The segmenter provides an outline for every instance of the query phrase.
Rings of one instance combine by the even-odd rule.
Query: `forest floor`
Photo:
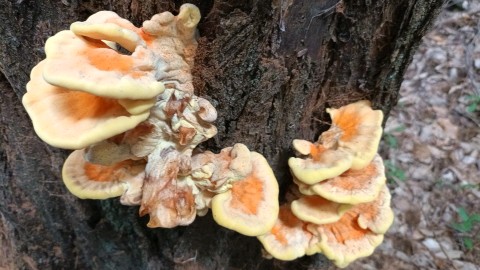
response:
[[[389,186],[392,193],[392,204],[395,214],[395,222],[385,237],[384,243],[369,257],[353,263],[348,269],[442,269],[473,270],[480,269],[480,49],[480,4],[471,2],[471,6],[465,11],[445,11],[439,16],[433,29],[424,39],[405,75],[399,102],[389,118],[385,130],[380,152],[385,161]]]

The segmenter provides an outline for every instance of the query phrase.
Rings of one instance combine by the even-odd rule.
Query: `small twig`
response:
[[[193,261],[194,262],[195,262],[198,254],[197,249],[194,256],[183,260],[179,259],[174,259],[174,262],[177,264],[185,264]]]
[[[327,15],[331,14],[332,13],[335,8],[336,10],[337,5],[343,1],[344,0],[339,0],[338,2],[327,8],[322,10],[317,14],[311,17],[308,25],[307,26],[304,38],[304,40],[306,40],[308,33],[309,30],[312,23],[314,19],[322,16],[326,14]]]
[[[332,123],[325,121],[319,119],[315,117],[312,117],[313,120],[320,123],[330,126],[332,125]]]
[[[464,117],[465,117],[470,120],[474,123],[479,127],[480,127],[480,121],[472,117],[470,114],[466,113],[463,112],[456,109],[454,109],[454,111]]]

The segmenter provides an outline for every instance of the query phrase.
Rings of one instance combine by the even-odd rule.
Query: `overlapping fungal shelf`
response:
[[[380,110],[372,110],[368,101],[360,101],[340,108],[327,110],[332,119],[331,129],[321,134],[317,142],[313,143],[303,140],[295,140],[293,144],[300,157],[290,159],[289,163],[295,184],[290,191],[288,203],[281,206],[280,214],[274,226],[268,233],[258,237],[269,254],[277,259],[290,260],[306,255],[322,253],[340,267],[345,267],[355,259],[371,255],[376,247],[383,241],[383,236],[393,221],[393,213],[390,207],[390,194],[386,184],[386,178],[382,158],[376,154],[382,131],[381,124],[384,116]]]
[[[33,68],[23,103],[40,138],[54,147],[76,150],[67,158],[63,167],[63,181],[70,192],[80,198],[99,199],[118,197],[123,205],[140,205],[139,214],[151,217],[147,226],[169,228],[192,223],[197,215],[204,215],[211,208],[215,219],[220,225],[247,235],[256,236],[269,232],[278,215],[278,184],[265,158],[240,143],[225,149],[218,154],[208,152],[192,154],[198,144],[216,135],[217,129],[212,123],[216,120],[217,112],[210,102],[194,94],[191,71],[197,45],[195,38],[196,27],[200,19],[199,9],[191,4],[183,4],[177,16],[169,12],[157,14],[138,28],[112,11],[99,11],[83,22],[75,22],[66,30],[60,32],[48,39],[45,47],[46,59]]]
[[[289,195],[289,203],[279,207],[278,198],[278,183],[267,161],[261,154],[251,151],[243,144],[236,144],[217,153],[194,151],[198,144],[215,136],[218,131],[213,124],[218,114],[210,102],[194,94],[191,73],[196,48],[195,31],[201,16],[198,8],[190,4],[183,4],[177,17],[169,12],[159,13],[138,27],[111,11],[101,11],[89,17],[86,21],[73,23],[69,30],[62,31],[48,39],[45,48],[46,58],[32,69],[23,103],[40,138],[52,146],[74,150],[64,163],[62,175],[64,183],[70,192],[80,198],[101,199],[119,197],[123,205],[139,205],[139,215],[149,215],[149,227],[171,228],[192,223],[197,216],[204,216],[210,208],[216,222],[220,225],[248,236],[257,236],[272,257],[288,260],[321,252],[342,268],[358,257],[368,256],[381,241],[393,218],[390,206],[390,195],[386,186],[382,159],[376,154],[381,134],[382,112],[371,109],[369,101],[361,101],[336,109],[328,109],[333,125],[314,143],[303,140],[294,140],[293,145],[300,156],[288,161],[295,183]]]

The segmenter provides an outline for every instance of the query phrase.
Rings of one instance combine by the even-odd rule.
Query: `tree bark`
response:
[[[313,140],[328,127],[325,123],[329,121],[324,108],[339,106],[361,99],[368,99],[387,115],[396,102],[403,74],[421,38],[441,8],[443,0],[408,1],[404,0],[357,1],[351,0],[274,0],[270,1],[199,0],[191,2],[200,7],[203,17],[199,25],[199,43],[194,72],[196,94],[209,100],[218,110],[218,135],[200,147],[214,151],[242,142],[252,150],[262,153],[270,162],[283,191],[291,182],[286,160],[293,155],[291,140],[297,138]],[[0,1],[0,72],[0,268],[13,269],[326,269],[329,265],[321,255],[307,257],[291,262],[262,259],[261,246],[255,238],[243,236],[216,225],[210,215],[199,217],[191,226],[172,229],[147,229],[146,218],[138,218],[138,208],[122,206],[117,199],[98,201],[77,199],[68,193],[61,180],[61,167],[68,152],[50,147],[39,140],[21,103],[31,68],[44,58],[43,46],[48,37],[99,10],[112,10],[138,25],[160,11],[177,11],[182,1],[126,0],[112,1],[46,0]]]

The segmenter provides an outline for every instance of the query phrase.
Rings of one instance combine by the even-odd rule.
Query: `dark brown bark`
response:
[[[290,143],[295,138],[314,140],[326,126],[320,121],[329,121],[324,111],[326,107],[343,105],[359,99],[369,99],[387,114],[396,101],[403,74],[422,36],[441,7],[443,0],[410,1],[406,0],[361,1],[345,0],[341,1],[275,0],[271,1],[201,0],[191,2],[199,6],[204,17],[199,25],[200,38],[194,73],[197,94],[210,100],[220,113],[216,124],[220,133],[201,147],[215,151],[239,142],[265,155],[273,168],[283,189],[291,182],[286,161],[292,154]],[[121,206],[116,199],[101,201],[78,200],[68,193],[61,180],[61,167],[67,151],[52,148],[38,139],[21,104],[21,100],[31,68],[44,57],[43,47],[47,37],[99,10],[110,9],[137,24],[156,13],[167,10],[175,12],[182,1],[124,0],[120,1],[98,1],[0,0],[0,90],[0,268],[25,269],[284,269],[319,269],[329,267],[321,255],[285,263],[261,258],[261,244],[254,238],[246,237],[217,226],[209,215],[198,219],[191,226],[173,229],[147,229],[145,218],[138,218],[138,208]]]

